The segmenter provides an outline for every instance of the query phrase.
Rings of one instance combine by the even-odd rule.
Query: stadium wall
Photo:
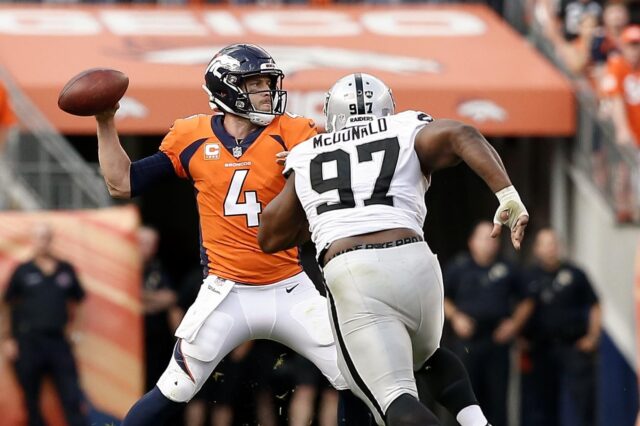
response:
[[[610,208],[583,173],[575,168],[570,171],[573,184],[572,206],[569,219],[571,240],[570,257],[586,270],[599,296],[603,312],[603,335],[600,347],[598,408],[600,425],[610,425],[629,426],[633,425],[638,411],[638,390],[636,374],[638,370],[637,349],[637,340],[638,322],[636,314],[637,297],[634,290],[635,258],[636,249],[640,240],[640,228],[617,225]]]

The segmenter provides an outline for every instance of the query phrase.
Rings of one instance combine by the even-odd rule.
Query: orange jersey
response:
[[[607,70],[601,84],[601,89],[605,96],[622,96],[624,101],[629,125],[635,137],[638,144],[640,144],[640,70],[634,70],[628,62],[622,56],[616,55],[609,58],[607,62]]]
[[[282,173],[283,167],[275,162],[277,152],[288,150],[317,133],[315,126],[311,120],[286,114],[274,119],[271,124],[262,129],[253,142],[240,153],[240,147],[226,148],[221,139],[229,134],[221,133],[220,116],[198,115],[176,121],[160,146],[160,150],[168,156],[177,175],[182,178],[190,179],[194,186],[200,219],[201,253],[203,264],[207,264],[209,273],[238,282],[256,285],[273,283],[300,273],[297,248],[268,255],[260,250],[257,239],[260,214],[268,203],[281,191],[285,183]]]

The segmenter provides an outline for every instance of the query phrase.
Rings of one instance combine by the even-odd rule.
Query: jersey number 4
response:
[[[310,179],[312,189],[318,193],[322,193],[332,190],[338,190],[339,202],[330,204],[325,202],[317,207],[317,215],[329,211],[355,207],[355,203],[351,180],[351,162],[349,153],[341,149],[318,154],[310,163]],[[374,152],[384,152],[381,168],[370,198],[364,200],[364,206],[380,204],[393,206],[393,198],[387,195],[398,161],[400,147],[398,139],[394,137],[375,141],[357,146],[358,163],[372,161]],[[336,161],[337,176],[326,180],[323,175],[323,164]]]
[[[259,215],[262,209],[260,202],[258,200],[256,191],[244,191],[244,202],[239,202],[243,184],[250,170],[236,170],[233,175],[231,181],[227,194],[224,201],[224,216],[238,216],[242,215],[246,216],[247,227],[255,227],[259,226]]]

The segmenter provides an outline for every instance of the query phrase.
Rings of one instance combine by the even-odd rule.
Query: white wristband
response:
[[[499,206],[494,216],[494,223],[504,225],[513,230],[519,218],[524,215],[528,215],[526,208],[522,202],[518,193],[513,185],[500,190],[495,194],[499,201]],[[506,220],[501,218],[501,213],[506,211],[510,214]]]
[[[521,201],[519,195],[517,191],[513,185],[511,185],[495,193],[495,194],[499,201],[500,205],[505,203],[510,200],[514,200]]]

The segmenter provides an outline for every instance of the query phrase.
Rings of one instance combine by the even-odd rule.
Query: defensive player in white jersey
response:
[[[424,241],[422,228],[426,214],[424,196],[434,172],[463,161],[497,194],[499,206],[494,218],[492,236],[497,237],[503,224],[510,228],[513,246],[519,249],[528,220],[528,214],[497,153],[474,127],[452,120],[434,120],[424,112],[408,111],[393,116],[395,105],[390,89],[374,76],[357,73],[340,79],[328,93],[325,108],[328,133],[313,137],[292,149],[286,160],[285,171],[289,176],[283,191],[263,211],[258,238],[263,250],[271,252],[290,247],[299,241],[307,226],[316,245],[326,282],[334,332],[339,349],[339,366],[353,391],[369,405],[379,425],[438,425],[436,417],[419,402],[414,376],[438,349],[444,320],[442,277],[438,260]]]

